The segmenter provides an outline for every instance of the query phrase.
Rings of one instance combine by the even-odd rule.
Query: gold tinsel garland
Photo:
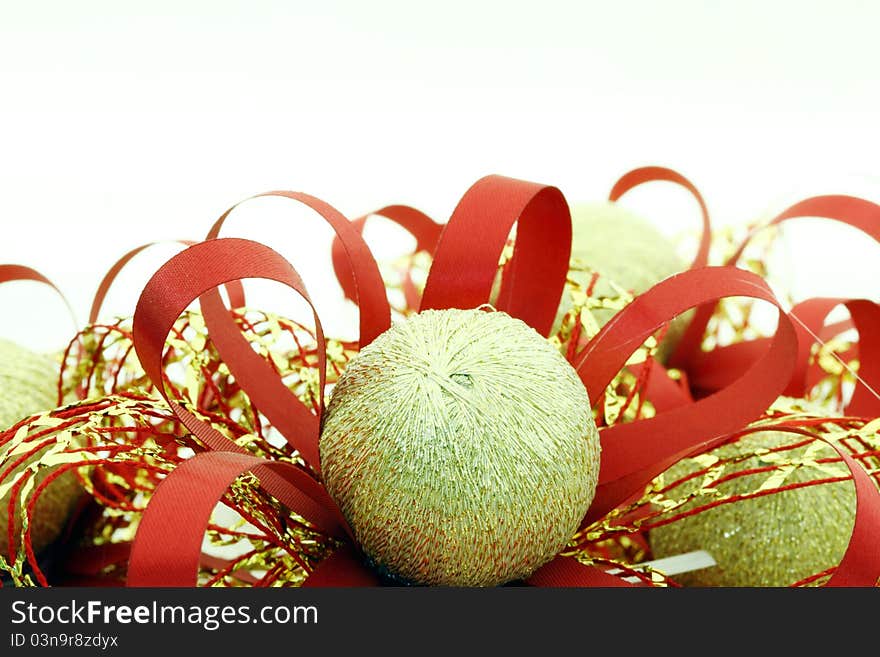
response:
[[[92,504],[81,516],[68,560],[55,577],[72,582],[92,582],[97,573],[80,571],[91,554],[110,545],[124,549],[133,538],[141,514],[160,479],[184,459],[205,448],[186,431],[150,387],[132,349],[130,319],[120,319],[109,323],[90,325],[74,338],[63,360],[62,381],[65,394],[82,399],[78,404],[27,418],[12,430],[0,433],[0,450],[21,452],[43,441],[53,444],[31,466],[42,474],[61,464],[70,470],[79,469]],[[245,586],[259,583],[272,586],[297,585],[334,544],[259,490],[253,477],[245,476],[233,485],[213,518],[199,582],[209,585]],[[176,323],[166,356],[166,387],[185,400],[188,409],[255,455],[298,463],[298,456],[253,406],[220,359],[199,312],[188,312]],[[234,311],[237,323],[286,384],[304,402],[316,408],[319,395],[315,335],[295,322],[260,311]],[[20,527],[15,558],[0,560],[0,566],[20,585],[49,582],[27,553],[26,524]],[[350,343],[328,341],[328,384],[334,384],[353,351]],[[123,558],[103,570],[99,578],[123,580],[125,572]],[[35,574],[27,574],[28,563]],[[101,467],[81,469],[99,463]]]
[[[813,586],[825,583],[841,559],[851,533],[855,499],[850,474],[837,454],[818,436],[847,448],[880,485],[880,424],[875,420],[831,416],[823,407],[794,399],[780,398],[763,418],[715,450],[683,460],[653,482],[638,501],[614,511],[576,536],[571,555],[614,553],[638,569],[638,562],[704,549],[718,565],[677,575],[671,580],[678,585],[729,586]],[[636,549],[625,550],[627,542]]]
[[[33,515],[29,520],[23,512],[31,500],[34,489],[42,485],[54,470],[42,465],[53,463],[57,445],[45,442],[32,445],[0,444],[0,554],[9,554],[10,519],[23,530],[28,525],[33,549],[38,553],[59,537],[70,514],[79,500],[81,491],[75,471],[68,471],[52,479],[36,505]],[[54,408],[57,404],[58,364],[50,357],[35,353],[9,341],[0,338],[0,430],[7,428],[34,413]]]

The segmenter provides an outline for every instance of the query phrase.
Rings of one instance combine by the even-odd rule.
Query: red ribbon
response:
[[[822,340],[827,316],[838,306],[843,305],[850,313],[851,319],[831,333],[839,333],[841,328],[857,328],[859,339],[852,355],[859,358],[858,379],[852,396],[845,408],[846,414],[863,417],[880,417],[880,397],[876,394],[880,386],[880,305],[866,299],[812,298],[796,304],[789,314],[794,318],[798,341],[798,348],[794,371],[783,394],[794,397],[804,397],[812,384],[809,374],[813,345]],[[712,352],[698,354],[692,361],[690,372],[692,388],[709,392],[724,388],[737,378],[767,350],[769,339],[760,338],[715,348]]]
[[[769,222],[768,226],[776,225],[789,220],[804,217],[818,217],[837,221],[855,227],[880,242],[880,206],[864,199],[841,195],[828,195],[809,198],[791,206]],[[698,309],[670,360],[670,366],[689,371],[692,381],[698,381],[703,377],[710,377],[723,370],[734,360],[744,362],[737,358],[728,358],[724,361],[720,360],[728,356],[719,348],[707,355],[701,351],[701,345],[708,323],[715,311],[716,304],[710,303]],[[726,264],[735,265],[751,240],[763,227],[759,227],[752,232],[728,260]],[[749,348],[735,347],[740,350]]]
[[[793,325],[764,281],[754,274],[731,267],[692,269],[666,279],[638,297],[610,320],[581,353],[577,368],[592,400],[601,394],[632,353],[661,326],[690,308],[729,296],[747,296],[770,302],[780,308],[780,323],[769,349],[741,378],[720,391],[695,403],[676,407],[644,420],[616,425],[601,431],[603,450],[598,489],[586,521],[591,522],[642,490],[645,485],[679,459],[696,450],[708,448],[760,416],[784,389],[794,365],[797,341]]]
[[[172,474],[159,484],[141,521],[130,557],[127,582],[129,586],[193,586],[199,566],[203,539],[213,509],[235,479],[246,471],[253,471],[264,482],[268,472],[274,473],[280,480],[288,482],[282,493],[284,503],[308,519],[319,528],[329,533],[339,533],[339,520],[332,512],[333,504],[327,499],[318,501],[303,489],[317,490],[319,486],[299,469],[288,463],[267,460],[244,454],[216,451],[199,454],[179,465]],[[173,518],[172,525],[166,523]]]
[[[488,176],[475,183],[462,198],[442,233],[435,252],[423,295],[421,309],[474,308],[488,302],[502,252],[513,225],[517,224],[517,236],[512,257],[503,281],[497,304],[498,309],[522,320],[544,336],[548,335],[555,319],[567,275],[571,249],[571,219],[567,203],[558,188],[497,176]]]
[[[64,303],[73,322],[74,327],[78,329],[78,322],[73,308],[65,296],[61,291],[51,280],[35,269],[26,266],[15,264],[0,264],[0,284],[8,282],[21,281],[28,280],[41,283],[46,285],[53,289],[61,298]]]
[[[273,197],[285,198],[296,201],[314,210],[333,229],[351,274],[351,291],[353,299],[360,308],[360,347],[362,348],[390,327],[390,310],[383,282],[376,262],[368,246],[355,226],[337,210],[327,203],[315,197],[303,193],[283,191],[271,191],[250,198]],[[238,206],[250,199],[246,199],[228,209],[214,224],[207,235],[208,240],[216,238],[228,217]]]
[[[648,166],[635,169],[623,175],[614,185],[609,195],[609,200],[616,201],[627,192],[638,186],[649,182],[662,181],[674,183],[686,189],[696,200],[700,208],[702,228],[698,249],[690,268],[694,268],[706,266],[708,262],[711,239],[711,227],[710,218],[707,206],[701,194],[693,183],[681,174],[671,169],[657,166]]]
[[[444,225],[436,223],[419,210],[408,206],[400,205],[394,205],[382,208],[352,221],[352,225],[362,234],[367,221],[370,216],[380,216],[390,220],[403,228],[415,238],[416,244],[413,253],[422,251],[433,253]],[[331,256],[334,272],[346,298],[357,303],[357,296],[352,275],[347,265],[344,247],[336,235],[333,240]],[[416,298],[407,298],[410,307],[418,307]],[[406,290],[411,294],[413,289]]]
[[[192,246],[163,265],[150,280],[140,298],[134,321],[134,343],[144,368],[183,423],[210,449],[181,464],[158,486],[141,521],[129,563],[128,585],[153,586],[193,586],[198,571],[202,540],[211,510],[237,476],[251,469],[265,489],[322,530],[342,537],[348,527],[318,479],[318,419],[293,397],[240,334],[216,291],[218,285],[250,277],[268,278],[290,286],[308,301],[306,290],[294,268],[269,247],[247,240],[215,239],[231,208],[213,226],[208,241]],[[760,277],[733,267],[697,267],[659,283],[618,313],[579,354],[578,370],[592,400],[597,398],[630,356],[653,332],[690,307],[708,308],[726,296],[747,296],[777,305],[781,313],[777,331],[736,380],[695,403],[667,387],[656,417],[602,430],[603,456],[596,498],[585,519],[586,524],[641,492],[646,484],[679,458],[713,447],[758,417],[791,382],[801,345],[795,325]],[[495,176],[481,179],[466,193],[439,237],[421,308],[474,307],[487,302],[503,247],[514,223],[519,222],[515,248],[498,306],[546,334],[553,322],[568,269],[571,229],[567,203],[556,188]],[[163,343],[177,318],[198,297],[213,341],[245,392],[310,464],[311,469],[255,458],[166,396],[161,377]],[[389,326],[388,304],[376,264],[358,229],[325,203],[302,194],[271,192],[304,203],[317,210],[336,231],[351,274],[351,292],[360,305],[361,347]],[[870,549],[880,523],[880,498],[869,476],[846,453],[841,455],[852,471],[859,500],[851,543],[831,583],[847,585],[872,585],[880,574],[880,552]],[[355,546],[350,543],[316,568],[306,584],[341,586],[376,584],[378,579],[365,568]],[[537,571],[528,581],[537,585],[621,585],[623,581],[599,568],[559,557]],[[322,390],[325,370],[323,332],[315,313]],[[869,310],[858,304],[850,308],[857,324]],[[656,170],[630,178],[627,184],[661,174]]]
[[[88,322],[91,324],[96,322],[100,314],[100,310],[108,293],[119,274],[134,257],[153,246],[160,244],[162,242],[150,242],[130,250],[118,259],[107,272],[101,281],[95,293],[89,315]],[[227,289],[232,307],[243,307],[245,303],[244,291],[239,281],[235,281],[228,284]],[[177,240],[181,245],[190,246],[197,242],[190,240]]]

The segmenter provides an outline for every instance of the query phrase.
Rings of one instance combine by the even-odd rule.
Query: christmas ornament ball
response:
[[[56,395],[57,367],[50,357],[34,353],[11,342],[0,338],[0,432],[30,415],[56,407]],[[30,520],[31,540],[35,551],[41,551],[59,536],[81,493],[81,488],[74,473],[69,470],[57,478],[47,487],[38,500]],[[8,533],[9,519],[7,512],[10,490],[0,500],[0,553],[7,554],[9,549]],[[19,473],[39,459],[48,448],[44,448],[19,465],[0,481],[0,485],[13,481]],[[41,468],[34,476],[36,486],[49,476],[50,468]],[[15,456],[8,456],[0,462],[0,472],[4,472]],[[16,500],[15,516],[20,519],[22,512],[22,500]]]
[[[643,292],[662,280],[684,269],[686,265],[677,254],[675,244],[652,223],[618,203],[607,201],[573,203],[570,208],[572,219],[572,244],[571,259],[584,264],[636,294]]]
[[[608,201],[574,203],[570,206],[572,221],[572,246],[567,288],[562,297],[554,328],[558,330],[564,317],[573,307],[572,291],[593,288],[592,296],[612,298],[620,296],[616,287],[638,296],[664,279],[684,270],[687,266],[677,254],[675,244],[653,224],[620,204]],[[658,352],[659,359],[664,362],[680,338],[688,321],[686,314],[672,321]],[[595,308],[590,311],[600,327],[609,321],[618,310],[603,308]],[[599,273],[599,278],[593,282],[593,273]]]
[[[0,417],[0,431],[32,413],[48,410],[56,406],[56,398],[57,367],[50,357],[32,352],[8,340],[0,339]]]
[[[675,575],[675,580],[686,586],[763,587],[788,586],[833,567],[840,562],[848,545],[854,521],[855,491],[851,480],[788,489],[720,505],[650,530],[649,539],[655,559],[697,550],[706,550],[716,561],[716,566]],[[819,440],[804,446],[776,451],[781,447],[803,442],[804,436],[778,431],[763,431],[751,434],[709,452],[710,458],[731,459],[716,476],[725,477],[775,464],[780,466],[775,473],[744,474],[711,486],[721,495],[746,495],[756,492],[771,475],[779,477],[775,484],[781,486],[810,482],[848,473],[842,464],[821,464],[821,459],[838,457],[833,448]],[[706,460],[685,459],[663,474],[666,485],[705,468]],[[703,484],[702,474],[676,487],[668,496],[683,500]],[[679,513],[711,502],[711,498],[701,497],[687,502],[673,513]]]
[[[554,556],[571,540],[592,500],[599,470],[599,442],[586,391],[573,368],[548,342],[526,324],[502,312],[452,309],[425,311],[393,326],[353,358],[333,391],[324,419],[320,446],[321,464],[326,487],[343,511],[361,547],[379,571],[402,583],[457,586],[492,586],[526,577]]]

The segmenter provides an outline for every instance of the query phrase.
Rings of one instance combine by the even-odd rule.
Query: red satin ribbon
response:
[[[91,324],[96,322],[100,314],[101,307],[112,285],[124,267],[136,256],[145,250],[163,242],[150,242],[130,250],[118,259],[107,272],[96,290],[90,311],[88,322]],[[244,291],[239,281],[227,283],[227,289],[232,307],[239,308],[245,305]],[[185,246],[191,246],[197,242],[189,240],[177,240],[177,242]]]
[[[856,506],[854,524],[849,544],[843,558],[826,586],[845,587],[872,587],[877,585],[880,580],[880,552],[877,548],[878,534],[880,530],[880,493],[875,483],[863,467],[852,458],[843,447],[831,440],[822,438],[839,453],[852,474],[856,495]]]
[[[809,198],[791,206],[769,222],[768,226],[776,225],[788,220],[805,217],[825,218],[849,225],[880,241],[880,206],[864,199],[841,195],[830,195]],[[712,303],[698,308],[670,360],[670,366],[690,371],[692,376],[712,367],[711,356],[701,356],[701,344],[708,324],[715,311],[716,304]],[[733,255],[728,260],[727,264],[734,265],[739,259],[749,242],[763,227],[754,230]]]
[[[860,361],[858,375],[853,396],[844,409],[848,415],[863,417],[880,416],[880,398],[876,394],[880,387],[880,305],[866,299],[812,298],[795,305],[789,314],[798,320],[794,323],[798,338],[798,351],[794,371],[783,394],[794,397],[803,397],[810,389],[809,367],[813,345],[818,341],[851,327],[857,329],[859,337],[853,356],[858,355]],[[705,393],[723,389],[739,376],[768,349],[769,339],[760,338],[716,348],[710,352],[697,355],[691,362],[689,373],[692,387]],[[830,312],[841,304],[850,311],[851,319],[825,331],[825,321]]]
[[[78,330],[78,322],[73,308],[65,296],[57,286],[48,278],[35,269],[26,266],[15,264],[0,264],[0,284],[8,282],[21,281],[28,280],[41,283],[46,285],[53,289],[60,297],[64,303],[73,322],[74,328]]]
[[[327,203],[315,197],[303,193],[284,191],[272,191],[254,196],[231,207],[214,223],[207,236],[209,240],[218,237],[220,231],[230,214],[243,203],[254,198],[271,197],[285,198],[299,202],[317,212],[333,229],[349,268],[352,282],[351,293],[360,309],[360,349],[365,346],[390,327],[390,308],[378,266],[369,248],[356,227],[337,210]]]
[[[442,230],[444,226],[435,222],[422,212],[412,207],[401,205],[387,206],[369,214],[358,218],[352,221],[352,225],[362,234],[367,221],[370,216],[381,216],[394,222],[411,234],[416,240],[416,245],[413,253],[424,251],[433,254]],[[344,248],[338,237],[334,236],[332,247],[332,263],[335,275],[343,291],[345,297],[357,303],[356,287],[346,260]],[[417,303],[413,305],[415,298],[408,298],[408,303],[416,307]]]
[[[162,356],[166,337],[180,314],[196,299],[201,297],[208,316],[221,318],[224,328],[233,322],[225,310],[218,312],[219,295],[214,288],[229,281],[252,277],[264,278],[285,284],[297,292],[311,305],[308,295],[298,274],[282,257],[264,245],[246,240],[228,238],[196,244],[171,259],[157,271],[147,284],[138,302],[133,321],[133,341],[140,361],[145,371],[174,411],[187,427],[213,449],[243,451],[167,396],[162,375]],[[232,372],[246,370],[252,385],[247,389],[252,398],[271,402],[263,411],[307,462],[315,466],[318,462],[317,434],[318,420],[302,402],[285,387],[265,362],[248,345],[233,323],[234,330],[240,341],[232,342],[228,331],[219,330],[210,337],[233,356],[233,362],[227,362]],[[324,364],[324,337],[314,309],[321,368]],[[272,376],[259,377],[270,371]]]
[[[670,182],[681,186],[691,193],[697,202],[701,213],[702,231],[697,253],[690,267],[694,268],[706,266],[708,262],[711,238],[711,227],[710,218],[707,206],[702,196],[694,184],[678,172],[664,167],[651,166],[635,169],[623,175],[614,185],[609,195],[609,200],[616,201],[627,192],[634,188],[647,182],[660,181]]]
[[[198,454],[180,464],[157,488],[139,525],[129,561],[127,584],[132,587],[195,586],[201,555],[201,547],[212,510],[236,478],[247,471],[252,471],[263,481],[268,473],[274,473],[279,480],[290,482],[280,500],[324,531],[338,535],[343,531],[331,501],[318,502],[323,488],[301,470],[288,463],[268,460],[245,454],[216,451]]]
[[[554,322],[566,279],[571,249],[571,219],[567,203],[558,188],[497,176],[488,176],[475,183],[462,198],[440,236],[423,295],[421,309],[473,308],[488,302],[502,252],[512,227],[517,223],[517,234],[512,257],[499,294],[498,309],[522,320],[544,336],[548,335]]]
[[[759,417],[787,385],[794,365],[797,343],[795,329],[764,281],[756,275],[733,267],[712,267],[689,270],[664,280],[643,294],[613,317],[583,350],[577,368],[591,399],[597,398],[635,350],[661,326],[692,307],[716,301],[726,296],[748,296],[769,302],[780,308],[779,326],[768,350],[741,378],[720,391],[695,403],[670,409],[652,418],[610,427],[601,432],[603,449],[598,490],[585,522],[591,522],[635,494],[676,460],[698,449],[704,449]]]
[[[499,306],[546,333],[552,325],[567,270],[570,246],[570,220],[565,200],[555,188],[493,176],[480,180],[463,198],[441,235],[423,300],[423,308],[473,307],[487,301],[500,255],[514,221],[519,220],[517,246]],[[129,585],[193,585],[196,576],[204,529],[214,506],[238,474],[252,468],[268,491],[318,526],[339,536],[347,527],[320,483],[295,466],[256,459],[187,412],[175,400],[168,400],[178,415],[214,452],[202,453],[178,467],[159,485],[139,527],[129,568]],[[201,298],[213,339],[241,385],[268,417],[286,412],[294,416],[282,431],[313,465],[317,463],[317,419],[298,410],[283,393],[264,383],[259,365],[222,304],[215,287],[231,280],[257,276],[282,282],[309,299],[295,270],[270,248],[246,240],[216,239],[191,247],[164,265],[145,287],[135,315],[135,345],[144,368],[162,392],[161,359],[165,339],[178,315],[196,298]],[[790,382],[799,344],[795,327],[781,308],[777,333],[740,379],[698,402],[689,403],[668,389],[658,416],[602,430],[603,457],[599,489],[587,517],[593,519],[634,495],[675,460],[718,443],[759,416]],[[630,356],[653,332],[690,307],[712,305],[725,296],[749,296],[780,306],[762,278],[741,270],[729,267],[693,269],[661,282],[617,314],[584,349],[578,369],[592,399],[596,399]],[[277,193],[315,206],[336,230],[349,260],[361,309],[362,346],[388,324],[387,302],[374,261],[356,228],[325,204],[306,196]],[[831,582],[862,585],[877,574],[880,555],[867,548],[880,522],[880,497],[867,474],[845,453],[842,458],[851,467],[859,497],[856,524],[848,552]],[[546,585],[620,585],[620,578],[560,557],[535,573],[529,582]],[[312,575],[310,584],[344,586],[376,583],[351,546],[325,561]],[[229,211],[215,225],[208,237],[215,237]],[[319,351],[323,352],[323,336],[316,316]]]

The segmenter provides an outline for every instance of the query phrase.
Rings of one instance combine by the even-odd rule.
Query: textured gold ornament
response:
[[[675,486],[664,494],[670,502],[669,517],[717,502],[723,503],[650,530],[649,538],[655,559],[696,550],[708,550],[718,565],[675,576],[676,581],[688,586],[789,586],[834,567],[840,562],[848,544],[854,522],[855,492],[851,481],[814,483],[821,480],[847,477],[849,473],[834,450],[824,442],[799,434],[777,431],[759,431],[694,458],[682,460],[662,476],[662,485]]]
[[[575,203],[571,205],[572,225],[572,259],[591,266],[623,287],[637,294],[646,290],[658,282],[682,270],[686,266],[677,254],[675,244],[651,223],[618,203],[603,201]]]
[[[553,333],[563,328],[567,314],[587,324],[587,335],[592,335],[635,296],[639,295],[666,278],[685,269],[686,265],[677,254],[675,244],[652,224],[626,208],[616,203],[605,201],[575,203],[571,205],[572,225],[572,247],[567,286],[562,297]],[[687,321],[684,316],[674,320],[658,349],[658,355],[663,361],[678,341]]]
[[[556,555],[572,537],[592,499],[598,475],[600,447],[585,388],[573,369],[552,345],[524,323],[504,313],[475,310],[426,311],[397,324],[360,352],[350,363],[333,392],[325,416],[320,448],[323,474],[328,491],[340,505],[364,551],[381,570],[402,581],[432,585],[491,586],[522,578]]]
[[[35,413],[48,410],[56,406],[57,367],[51,358],[34,353],[6,340],[0,340],[0,431]],[[49,484],[38,500],[29,523],[33,548],[38,552],[58,537],[81,492],[75,473],[68,471]],[[8,532],[9,518],[7,511],[11,490],[0,496],[0,553],[5,554],[9,550]],[[47,446],[31,456],[0,479],[0,486],[12,482],[26,469],[35,465],[51,447]],[[23,453],[7,454],[4,445],[0,445],[0,477]],[[34,475],[31,490],[42,482],[52,471],[48,468],[39,468]],[[23,508],[22,499],[17,499],[15,509],[15,518],[21,518]]]
[[[57,367],[51,358],[31,352],[8,340],[0,339],[0,417],[0,431],[31,414],[56,407]]]

